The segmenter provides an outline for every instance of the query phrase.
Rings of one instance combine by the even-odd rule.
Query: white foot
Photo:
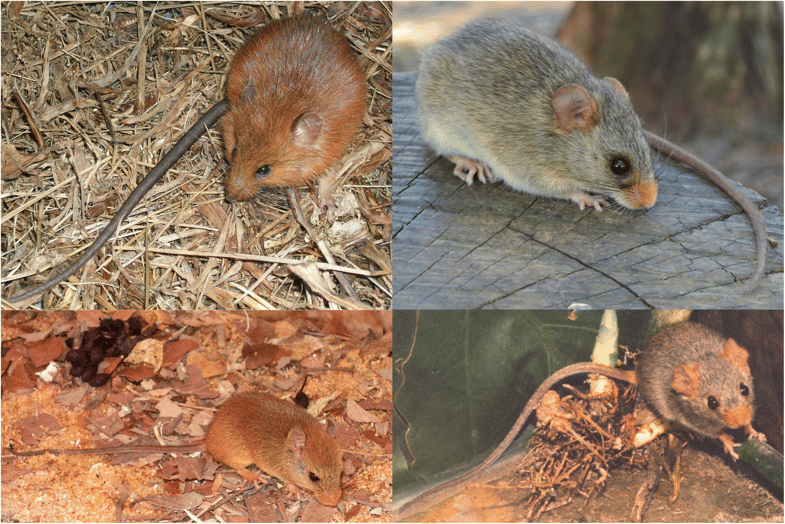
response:
[[[602,207],[610,205],[603,199],[597,197],[593,197],[585,193],[579,193],[577,192],[570,195],[570,197],[574,202],[578,204],[580,210],[583,211],[586,206],[592,207],[598,212],[602,212]]]
[[[454,175],[462,180],[471,186],[475,179],[483,184],[496,182],[498,180],[491,170],[489,166],[479,161],[454,155],[448,155],[447,158],[456,164],[454,171]]]

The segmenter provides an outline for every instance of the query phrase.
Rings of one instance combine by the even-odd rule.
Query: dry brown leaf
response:
[[[316,352],[301,360],[301,367],[305,369],[314,368],[321,368],[325,366],[326,353],[322,352]]]
[[[100,326],[100,320],[107,317],[106,313],[100,311],[92,310],[80,310],[76,312],[76,320],[80,322],[84,322],[86,328],[96,328]]]
[[[194,366],[200,370],[202,377],[207,378],[221,375],[226,373],[226,364],[223,362],[215,362],[208,359],[198,353],[192,352],[188,354],[187,360],[188,366]]]
[[[64,338],[55,336],[57,337],[50,337],[43,341],[28,348],[28,353],[30,356],[31,363],[35,368],[39,368],[60,357],[67,349]]]
[[[291,355],[291,351],[279,345],[266,343],[260,343],[256,344],[244,344],[242,352],[242,356],[246,358],[245,369],[255,369],[266,366],[275,366],[280,359]]]
[[[202,502],[204,500],[202,496],[194,492],[190,492],[183,495],[167,497],[163,496],[157,496],[145,497],[143,500],[153,505],[173,510],[193,509],[199,506]]]
[[[206,381],[199,368],[195,366],[187,366],[185,383],[176,385],[177,392],[184,395],[195,395],[197,398],[204,399],[218,398],[219,394],[211,389],[209,385]]]
[[[5,391],[14,391],[19,389],[30,388],[34,386],[35,382],[29,374],[25,371],[24,366],[17,363],[17,365],[9,366],[10,371],[6,372],[3,378],[2,389]]]
[[[28,155],[20,154],[14,146],[5,142],[2,146],[2,163],[1,174],[2,180],[15,180],[20,177],[22,173],[25,173],[28,165],[36,161],[42,160],[47,156],[40,153],[33,155]]]
[[[314,522],[325,523],[332,522],[332,516],[339,509],[326,506],[319,503],[315,498],[311,498],[304,507],[301,519],[302,522]]]
[[[281,520],[276,511],[276,506],[271,503],[272,498],[265,493],[260,492],[248,498],[247,503],[250,516],[250,522],[278,522]]]
[[[273,323],[265,321],[256,318],[253,322],[252,327],[247,334],[249,340],[253,343],[263,343],[277,336],[275,327]]]
[[[141,381],[152,377],[155,375],[155,371],[152,366],[142,365],[136,366],[123,366],[120,370],[115,372],[113,376],[120,377],[124,377],[134,382],[141,382]]]
[[[346,414],[349,419],[358,422],[369,422],[373,423],[382,421],[381,419],[360,407],[354,400],[348,399],[346,409]]]
[[[128,364],[139,364],[146,365],[153,368],[156,373],[161,369],[163,358],[164,347],[163,342],[153,338],[148,338],[138,342],[126,358],[124,362]]]
[[[42,438],[46,435],[59,431],[61,428],[59,421],[49,413],[42,413],[36,416],[24,418],[14,422],[14,426],[21,429],[22,441],[27,445],[31,447],[36,447]]]
[[[30,345],[44,340],[51,335],[52,330],[43,330],[30,333],[19,334],[19,337]]]
[[[323,330],[323,334],[335,334],[349,338],[364,337],[371,333],[380,337],[384,331],[384,327],[378,311],[362,311],[352,315],[332,315],[329,322]]]
[[[160,417],[176,419],[182,416],[183,408],[177,404],[173,402],[168,398],[166,398],[156,404],[156,408],[159,412]]]
[[[76,406],[82,401],[89,390],[89,386],[86,384],[81,384],[80,386],[67,390],[62,394],[56,396],[55,398],[57,402],[65,406]]]
[[[172,368],[181,360],[184,355],[200,346],[199,342],[190,337],[184,336],[177,340],[164,343],[164,356],[162,366],[167,369]]]

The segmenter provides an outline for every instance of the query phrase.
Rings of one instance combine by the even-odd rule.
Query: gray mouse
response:
[[[578,57],[555,41],[503,20],[484,19],[472,23],[431,47],[423,57],[416,86],[417,103],[424,137],[437,151],[456,163],[454,174],[471,185],[475,179],[484,183],[501,180],[514,189],[537,195],[573,200],[583,210],[587,205],[600,211],[606,201],[589,193],[612,196],[622,206],[633,209],[652,207],[656,201],[657,190],[650,150],[626,91],[619,82],[611,78],[597,79]]]
[[[470,23],[452,35],[434,44],[423,56],[415,86],[420,124],[425,140],[438,152],[456,164],[454,174],[471,186],[474,181],[489,183],[500,179],[514,189],[536,195],[571,200],[583,210],[587,205],[598,211],[609,204],[598,195],[608,196],[627,209],[645,209],[655,205],[658,189],[649,146],[691,167],[719,187],[743,208],[749,217],[756,235],[757,263],[744,291],[748,294],[757,287],[765,271],[767,244],[764,221],[759,209],[741,190],[716,169],[663,138],[643,130],[624,87],[614,78],[598,79],[574,53],[554,40],[520,27],[508,20],[484,19]]]
[[[754,413],[754,395],[750,370],[748,364],[748,352],[732,339],[726,339],[716,332],[700,324],[684,323],[665,330],[654,336],[640,356],[636,372],[640,393],[657,414],[667,420],[674,421],[700,435],[720,439],[725,449],[734,459],[738,459],[732,437],[724,432],[728,428],[743,428],[749,436],[765,442],[765,436],[753,429],[751,423]]]
[[[724,431],[729,428],[744,428],[749,437],[765,442],[765,436],[752,428],[751,423],[754,413],[754,398],[751,375],[747,362],[749,354],[732,339],[726,339],[716,332],[700,324],[686,322],[665,329],[654,336],[639,357],[636,371],[619,370],[588,362],[576,363],[561,369],[546,379],[531,396],[505,438],[482,463],[461,476],[437,486],[402,505],[396,513],[396,519],[404,519],[432,505],[441,494],[477,478],[507,450],[548,391],[566,378],[580,374],[593,373],[638,385],[641,399],[662,418],[691,430],[701,436],[720,439],[726,452],[738,460],[732,437]]]

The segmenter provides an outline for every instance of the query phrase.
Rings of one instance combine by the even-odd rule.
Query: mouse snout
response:
[[[326,506],[336,507],[341,498],[342,494],[342,490],[340,488],[336,488],[331,490],[323,491],[315,493],[315,496],[320,503]]]
[[[255,195],[255,191],[249,186],[244,183],[242,178],[231,173],[226,175],[225,184],[225,197],[226,201],[231,203],[235,202],[248,200]]]
[[[625,206],[633,209],[650,208],[655,204],[658,192],[658,185],[655,179],[650,181],[642,181],[621,190],[625,200],[623,203]]]
[[[737,428],[738,427],[743,427],[751,424],[752,418],[752,409],[747,405],[741,405],[730,409],[724,413],[723,418],[724,423],[729,427]]]
[[[262,168],[255,171],[247,167],[247,163],[239,161],[234,161],[231,166],[225,178],[225,199],[229,202],[234,202],[250,200],[256,196],[260,188],[260,179],[267,175]],[[269,174],[269,167],[267,171]]]

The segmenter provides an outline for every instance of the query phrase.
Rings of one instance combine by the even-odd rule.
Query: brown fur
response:
[[[246,392],[235,395],[221,406],[209,428],[205,438],[205,448],[213,458],[235,469],[247,480],[255,481],[259,478],[246,468],[253,463],[262,471],[299,488],[313,493],[319,501],[326,505],[336,506],[341,497],[342,450],[315,419],[303,409],[290,402],[263,393]]]
[[[232,165],[226,180],[226,196],[229,201],[249,200],[265,186],[300,186],[312,181],[323,174],[337,162],[359,130],[365,110],[365,76],[345,37],[326,24],[309,15],[272,22],[249,40],[236,52],[227,77],[229,109],[222,123],[226,154]],[[322,128],[312,136],[298,141],[294,133],[298,119],[308,113],[315,113],[322,119]],[[264,165],[270,165],[269,175],[257,177],[257,170]]]

